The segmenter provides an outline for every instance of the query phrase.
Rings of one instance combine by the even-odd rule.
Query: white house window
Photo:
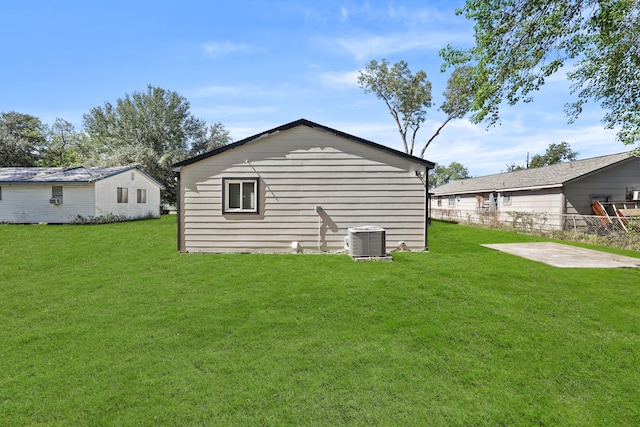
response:
[[[503,205],[508,206],[510,206],[512,202],[512,198],[511,194],[504,194],[503,197]]]
[[[438,196],[437,199],[437,206],[440,207],[442,206],[442,196]]]
[[[146,189],[137,189],[137,203],[142,204],[146,203]]]
[[[258,200],[259,178],[223,178],[223,198],[224,200],[223,213],[258,213]]]
[[[450,207],[454,207],[456,204],[456,197],[454,196],[448,196],[448,206]]]
[[[121,187],[117,187],[117,203],[128,203],[128,188]]]
[[[55,204],[59,204],[62,203],[63,197],[63,187],[61,186],[52,186],[51,200],[53,200]]]
[[[0,187],[0,200],[2,200],[2,187]]]

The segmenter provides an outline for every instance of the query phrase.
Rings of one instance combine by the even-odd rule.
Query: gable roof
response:
[[[560,187],[569,182],[580,179],[586,176],[632,158],[630,154],[626,152],[616,154],[556,164],[538,168],[534,168],[462,180],[454,181],[436,188],[431,191],[433,195],[454,194],[464,194],[476,192],[508,191]]]
[[[322,131],[327,132],[354,142],[368,146],[424,165],[429,169],[433,169],[435,165],[433,162],[407,154],[403,152],[340,131],[310,121],[305,119],[300,119],[289,123],[255,135],[216,149],[177,163],[171,166],[176,169],[208,158],[239,147],[265,137],[300,126],[305,126]]]
[[[166,188],[163,185],[140,169],[135,166],[93,167],[80,166],[71,168],[31,167],[8,167],[0,168],[0,184],[23,184],[46,183],[52,184],[75,183],[90,183],[108,178],[115,175],[134,169],[141,173],[162,189]]]

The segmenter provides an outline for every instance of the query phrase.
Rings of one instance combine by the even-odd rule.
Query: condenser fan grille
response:
[[[385,229],[375,226],[364,226],[362,227],[356,227],[348,229],[349,254],[354,257],[378,257],[385,256],[386,254]]]

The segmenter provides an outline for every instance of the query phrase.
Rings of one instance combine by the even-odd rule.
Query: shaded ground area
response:
[[[535,243],[495,244],[486,244],[482,246],[551,265],[556,267],[567,268],[640,268],[640,258],[636,258],[613,254],[561,244],[549,242],[537,242]]]

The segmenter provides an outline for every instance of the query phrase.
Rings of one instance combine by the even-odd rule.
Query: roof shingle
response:
[[[98,167],[82,167],[68,168],[10,167],[0,168],[0,183],[63,183],[82,182],[84,183],[97,181],[122,172],[136,168],[132,166]]]
[[[558,187],[568,182],[582,177],[628,159],[632,156],[628,152],[562,163],[538,168],[534,168],[462,180],[454,181],[431,190],[433,195],[454,194],[462,194],[476,192],[509,191],[533,188],[547,188]]]

